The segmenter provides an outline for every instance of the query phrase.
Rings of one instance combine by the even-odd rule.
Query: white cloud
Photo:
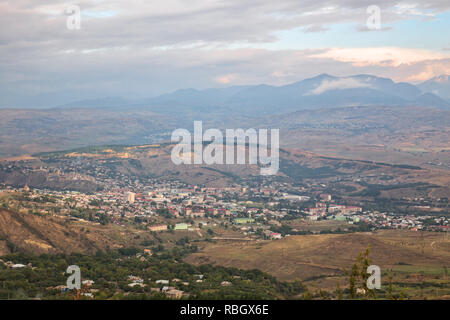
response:
[[[411,64],[429,60],[450,58],[450,53],[444,53],[421,49],[415,49],[391,47],[374,47],[372,48],[331,48],[322,53],[312,55],[312,57],[333,59],[338,61],[351,63],[355,66],[364,66],[373,65],[397,67],[404,64]]]
[[[325,79],[314,89],[310,91],[307,95],[318,95],[330,90],[344,89],[348,89],[366,87],[370,87],[370,84],[363,81],[358,81],[357,79],[349,78],[342,78],[338,79],[333,79],[331,80]]]
[[[239,76],[236,74],[225,74],[227,75],[223,75],[215,77],[214,80],[216,83],[223,84],[230,84]]]
[[[21,98],[36,101],[26,97],[36,93],[71,92],[70,97],[133,95],[149,96],[185,87],[205,88],[220,84],[251,84],[264,83],[280,85],[323,73],[346,75],[357,73],[371,73],[400,80],[422,78],[448,69],[450,52],[393,48],[340,48],[305,50],[263,50],[264,43],[277,42],[282,31],[325,32],[336,23],[362,24],[367,20],[366,8],[373,0],[282,0],[278,1],[268,0],[165,0],[78,0],[73,2],[81,7],[81,30],[67,30],[65,9],[71,2],[56,0],[0,0],[0,60],[0,106]],[[382,7],[382,24],[416,17],[418,12],[437,14],[450,9],[450,1],[436,0],[416,0],[414,6],[401,6],[405,1],[378,0],[377,5]]]

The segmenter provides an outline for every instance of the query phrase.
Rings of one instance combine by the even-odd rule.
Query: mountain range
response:
[[[450,76],[448,75],[440,75],[442,76],[435,77],[428,80],[418,85],[419,89],[420,89],[424,92],[430,92],[439,96],[445,99],[450,100]]]
[[[363,74],[345,77],[338,77],[326,74],[323,74],[284,86],[273,86],[264,84],[247,86],[236,86],[203,90],[189,89],[183,89],[170,93],[147,99],[133,100],[128,100],[121,98],[106,98],[74,102],[60,107],[108,107],[112,108],[137,107],[144,107],[149,108],[158,113],[175,114],[188,111],[211,112],[223,111],[227,112],[237,111],[241,113],[250,115],[277,114],[301,110],[307,110],[323,108],[351,106],[413,106],[432,107],[450,110],[450,78],[447,74],[433,78],[417,85],[404,82],[394,82],[392,79]]]
[[[426,159],[440,164],[447,153],[439,152],[448,148],[450,106],[443,96],[450,91],[448,76],[435,78],[418,85],[367,75],[339,77],[324,74],[283,86],[256,85],[252,86],[237,86],[204,90],[186,89],[148,99],[129,100],[121,97],[101,98],[74,102],[56,108],[36,109],[0,109],[0,157],[18,156],[45,151],[61,150],[91,145],[142,144],[169,140],[174,128],[191,128],[194,120],[202,120],[205,128],[280,128],[283,144],[296,148],[300,147],[320,153],[326,153],[331,150],[333,155],[346,156],[350,151],[343,146],[350,145],[386,145],[401,151],[401,160],[413,146],[418,150],[437,152],[434,159]],[[343,145],[342,154],[335,151],[338,143]],[[373,147],[369,153],[365,148],[363,153],[373,155]],[[360,154],[355,152],[354,157],[361,158]],[[426,92],[423,86],[433,92]]]

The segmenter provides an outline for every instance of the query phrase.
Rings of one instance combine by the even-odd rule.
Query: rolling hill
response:
[[[64,223],[64,219],[49,216],[43,217],[37,215],[0,209],[0,256],[8,254],[12,252],[26,252],[34,254],[51,253],[94,253],[98,250],[104,250],[108,248],[122,247],[121,242],[114,240],[109,236],[107,231],[99,232],[86,232],[81,229],[80,225]]]
[[[41,218],[37,216],[24,214],[1,209],[0,214],[0,234],[1,236],[0,255],[4,255],[16,251],[47,253],[53,253],[69,251],[76,251],[77,249],[86,250],[91,250],[91,245],[87,246],[83,241],[90,241],[85,238],[80,238],[68,228],[62,225],[48,219]]]
[[[276,241],[252,242],[234,242],[203,243],[199,252],[191,254],[185,261],[195,264],[209,263],[215,265],[248,269],[256,268],[269,273],[282,280],[291,281],[299,279],[307,282],[317,280],[316,276],[333,281],[322,283],[334,288],[340,278],[341,284],[345,283],[345,272],[349,270],[360,252],[366,249],[370,243],[370,255],[372,263],[379,266],[382,271],[401,269],[407,265],[409,269],[426,270],[430,268],[440,268],[441,275],[444,271],[443,266],[448,265],[450,257],[449,253],[450,242],[441,235],[434,233],[428,233],[423,236],[417,232],[391,230],[372,233],[334,234],[292,236]]]

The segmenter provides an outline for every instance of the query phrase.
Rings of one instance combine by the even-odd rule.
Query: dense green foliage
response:
[[[23,268],[13,269],[0,262],[0,299],[27,299],[31,298],[52,299],[74,299],[74,292],[62,292],[57,286],[65,285],[69,275],[64,273],[69,265],[79,265],[82,279],[88,279],[96,281],[89,289],[94,289],[94,297],[98,299],[164,299],[166,295],[154,289],[164,286],[154,282],[159,279],[170,280],[170,285],[189,294],[190,299],[280,299],[292,298],[300,294],[303,290],[302,284],[298,282],[290,283],[281,282],[273,277],[258,270],[244,270],[207,265],[195,266],[182,262],[184,255],[196,250],[195,246],[187,246],[160,252],[155,247],[153,256],[146,255],[139,250],[133,248],[116,250],[105,253],[100,251],[95,255],[72,254],[44,255],[37,256],[21,253],[17,253],[2,257],[2,261],[25,264],[29,266]],[[130,288],[128,276],[137,276],[143,279],[144,287],[136,286]],[[221,285],[224,281],[232,284],[227,286]],[[204,275],[199,282],[199,275]],[[180,279],[176,283],[173,279]]]

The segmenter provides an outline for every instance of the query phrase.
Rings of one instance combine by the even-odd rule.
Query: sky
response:
[[[418,83],[442,74],[450,74],[450,0],[410,1],[340,0],[114,0],[0,0],[0,107],[50,107],[78,100],[119,96],[130,99],[146,98],[183,88],[204,88],[254,84],[284,85],[323,73],[340,76],[365,73],[414,83]],[[376,15],[370,8],[379,9],[379,20],[374,19]]]

